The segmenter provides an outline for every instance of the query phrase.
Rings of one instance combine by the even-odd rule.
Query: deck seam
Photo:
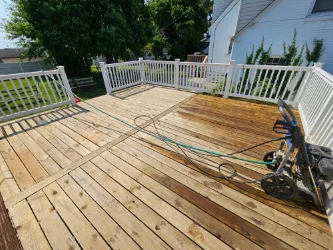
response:
[[[52,183],[56,181],[65,175],[71,172],[83,164],[87,162],[116,145],[126,139],[137,133],[138,131],[137,129],[133,129],[118,137],[118,138],[113,141],[94,151],[64,168],[53,175],[43,180],[31,187],[12,197],[5,201],[5,204],[7,208],[11,207],[47,186]],[[192,99],[195,95],[195,94],[178,103],[169,108],[158,115],[143,123],[140,127],[144,128],[148,126],[157,120],[171,112]]]

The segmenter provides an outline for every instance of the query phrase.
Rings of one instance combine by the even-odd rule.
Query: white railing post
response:
[[[99,63],[101,70],[104,82],[106,89],[108,95],[112,95],[110,94],[112,93],[109,79],[107,75],[106,67],[106,63],[104,62],[99,62]]]
[[[143,58],[139,58],[140,71],[140,75],[141,83],[145,83],[145,76],[144,63]]]
[[[174,73],[175,87],[178,91],[179,88],[179,71],[180,59],[175,59],[175,66]]]
[[[75,99],[73,93],[72,94],[71,89],[69,82],[67,78],[67,76],[65,72],[64,66],[57,66],[58,69],[62,80],[62,82],[66,88],[71,91],[66,90],[67,94],[72,104],[72,105],[76,105]]]
[[[230,60],[228,71],[227,78],[227,82],[226,82],[224,98],[228,98],[229,96],[230,88],[232,80],[233,73],[235,66],[235,60]]]

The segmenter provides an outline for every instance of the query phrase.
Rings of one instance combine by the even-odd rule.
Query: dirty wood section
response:
[[[265,167],[233,160],[200,155],[186,150],[186,156],[177,148],[127,126],[81,103],[77,106],[64,108],[29,117],[2,125],[0,132],[0,162],[2,174],[1,191],[18,237],[24,249],[293,249],[332,249],[333,239],[325,215],[312,205],[281,201],[268,196],[256,184],[243,184],[219,178],[216,166],[226,162],[232,164],[238,173],[237,180],[258,179],[270,171]],[[275,106],[252,102],[201,95],[148,85],[144,85],[116,92],[112,95],[95,98],[90,102],[109,113],[134,125],[134,119],[148,131],[155,132],[177,141],[221,152],[230,153],[278,136],[272,131],[273,122],[281,116]],[[261,160],[265,152],[276,147],[278,143],[272,143],[243,153],[238,156]]]
[[[5,250],[19,250],[23,249],[21,247],[14,228],[12,224],[4,202],[2,197],[0,193],[0,226],[1,230],[0,241],[0,249]]]

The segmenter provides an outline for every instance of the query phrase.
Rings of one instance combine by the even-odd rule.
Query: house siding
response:
[[[214,1],[213,14],[212,23],[214,23],[218,18],[227,8],[233,0],[216,0]]]
[[[263,35],[265,39],[265,46],[267,49],[271,43],[272,45],[272,55],[283,55],[283,42],[286,41],[287,45],[291,43],[293,37],[294,27],[297,31],[297,43],[300,47],[307,42],[311,50],[313,47],[313,42],[314,38],[320,39],[324,39],[324,44],[325,50],[319,62],[324,62],[323,69],[333,74],[333,12],[310,14],[313,6],[314,0],[295,0],[291,1],[285,0],[278,0],[263,16],[256,20],[252,25],[242,32],[239,35],[235,40],[232,57],[233,60],[240,64],[245,63],[246,57],[246,53],[250,53],[254,43],[256,49],[261,42]],[[304,60],[304,66],[306,63],[305,58]]]
[[[219,19],[218,24],[210,29],[210,36],[211,36],[209,48],[209,55],[208,62],[228,63],[231,57],[231,54],[228,54],[228,50],[230,41],[235,34],[237,26],[237,23],[239,15],[239,11],[241,3],[241,0],[234,0],[231,4],[226,10],[228,13],[221,19]]]
[[[243,0],[240,12],[239,23],[238,21],[237,33],[241,30],[250,22],[260,13],[269,5],[275,0]]]

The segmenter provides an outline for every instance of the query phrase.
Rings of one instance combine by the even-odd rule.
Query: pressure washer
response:
[[[279,148],[275,150],[267,152],[263,158],[265,162],[275,162],[271,164],[266,164],[267,168],[275,172],[264,176],[261,181],[261,188],[268,194],[279,199],[292,199],[300,201],[307,201],[312,202],[317,205],[323,205],[318,189],[320,182],[331,182],[333,179],[333,160],[332,149],[317,145],[306,143],[300,127],[299,126],[295,115],[289,107],[283,100],[278,100],[278,108],[284,120],[277,120],[272,129],[277,133],[285,135],[285,139],[281,141]]]

